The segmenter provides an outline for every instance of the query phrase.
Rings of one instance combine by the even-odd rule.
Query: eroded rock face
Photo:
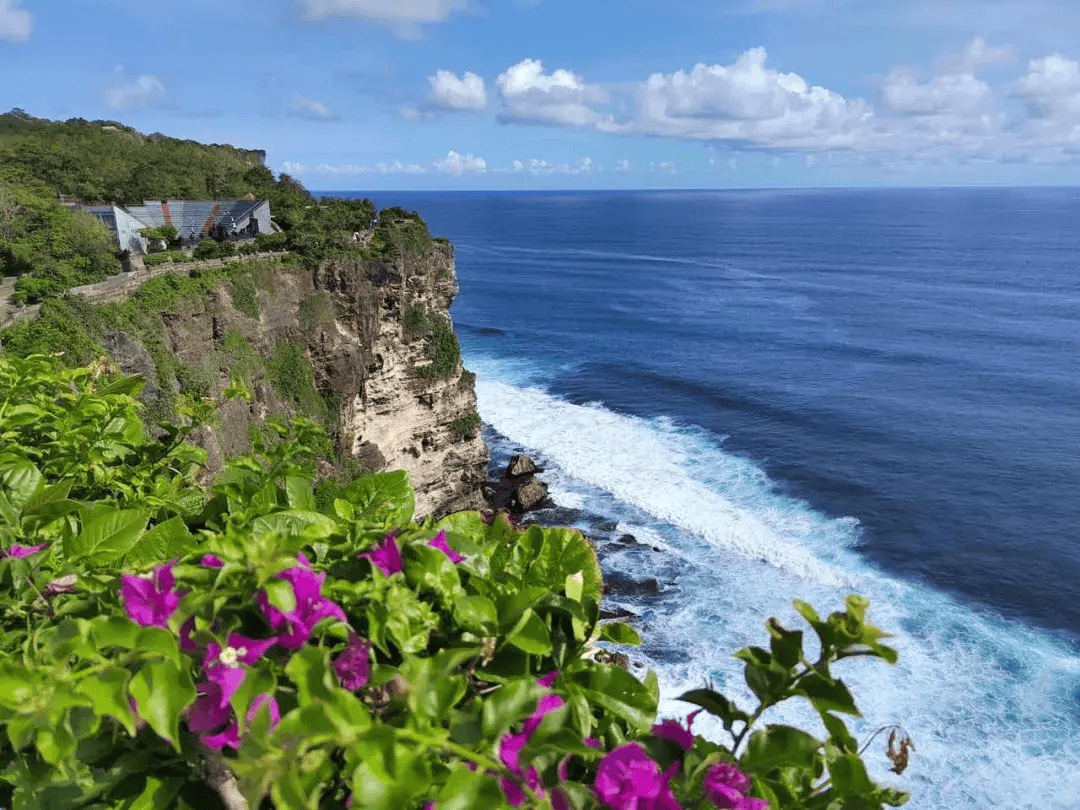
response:
[[[187,366],[213,369],[229,358],[229,350],[241,337],[265,360],[253,377],[254,399],[250,404],[235,400],[221,408],[219,429],[204,432],[196,439],[208,450],[210,472],[215,472],[227,457],[247,451],[250,427],[270,413],[292,414],[295,408],[275,391],[264,366],[282,340],[296,343],[312,366],[316,391],[341,408],[335,440],[369,471],[406,470],[416,491],[417,517],[481,507],[488,451],[476,430],[470,438],[454,425],[475,412],[476,400],[471,375],[463,375],[460,361],[446,376],[425,376],[419,369],[430,363],[423,336],[408,331],[402,321],[409,306],[422,306],[430,315],[449,319],[448,308],[458,290],[451,246],[433,242],[426,253],[372,263],[349,260],[328,260],[315,270],[276,270],[268,290],[259,291],[259,318],[242,315],[232,304],[227,282],[207,297],[163,316],[166,346]],[[227,370],[218,376],[218,391],[230,383]]]

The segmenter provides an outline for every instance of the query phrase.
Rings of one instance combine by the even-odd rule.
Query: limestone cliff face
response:
[[[220,468],[224,458],[247,451],[250,428],[270,413],[292,414],[298,410],[267,368],[283,345],[298,348],[312,367],[314,388],[337,414],[336,439],[340,448],[359,460],[367,471],[406,469],[416,491],[417,517],[480,507],[488,453],[477,429],[469,424],[477,404],[471,375],[464,373],[459,360],[436,375],[422,371],[430,362],[429,338],[406,327],[406,311],[424,312],[427,317],[449,320],[448,308],[458,290],[451,246],[433,241],[425,251],[373,262],[333,259],[312,270],[276,270],[258,292],[258,318],[243,314],[234,305],[229,285],[223,282],[210,296],[163,315],[166,347],[187,367],[213,371],[219,391],[245,362],[236,352],[246,344],[254,350],[247,361],[255,399],[250,403],[234,400],[222,407],[220,428],[203,430],[194,438],[208,450],[210,472]],[[145,371],[141,352],[115,351],[116,360],[130,371]]]

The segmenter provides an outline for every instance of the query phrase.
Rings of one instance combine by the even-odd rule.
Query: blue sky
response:
[[[1080,184],[1080,2],[1069,0],[388,0],[0,0],[0,105],[48,118],[115,119],[140,130],[266,150],[269,168],[292,174],[316,190],[559,188],[699,188],[857,185]]]

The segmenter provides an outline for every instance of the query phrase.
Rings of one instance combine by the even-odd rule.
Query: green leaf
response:
[[[454,613],[456,621],[464,628],[480,632],[489,632],[496,626],[498,617],[495,605],[490,599],[482,595],[469,595],[461,593],[454,599]]]
[[[771,637],[771,650],[773,659],[782,666],[789,669],[796,667],[802,659],[802,632],[788,630],[781,626],[775,618],[771,618],[765,623]]]
[[[469,770],[460,765],[451,775],[439,793],[435,804],[441,810],[473,810],[477,808],[493,808],[503,806],[503,796],[495,778],[482,773]]]
[[[296,599],[292,585],[288,581],[274,578],[264,584],[264,589],[271,604],[283,613],[290,613],[296,610]]]
[[[641,638],[637,631],[631,626],[625,623],[617,621],[611,621],[601,625],[600,640],[610,642],[616,644],[638,646],[641,644]]]
[[[611,665],[602,665],[582,660],[564,672],[562,684],[568,681],[577,689],[595,706],[599,706],[623,719],[632,727],[642,731],[649,730],[655,721],[657,700],[648,687],[623,668]]]
[[[307,476],[292,475],[285,478],[285,486],[288,505],[293,509],[304,511],[315,511],[315,503],[312,491],[312,479]]]
[[[123,669],[114,666],[82,680],[77,687],[80,693],[92,700],[94,712],[99,715],[113,717],[121,723],[131,736],[136,735],[135,720],[128,702],[127,689],[130,673]]]
[[[114,510],[110,509],[89,519],[85,522],[79,535],[69,540],[65,539],[64,549],[69,559],[91,565],[104,565],[117,561],[131,549],[143,533],[150,516],[148,511],[139,509]]]
[[[781,725],[772,725],[751,735],[746,751],[740,761],[740,765],[747,773],[764,775],[776,768],[790,765],[808,770],[812,768],[822,743],[803,730]]]
[[[196,690],[188,671],[180,668],[169,660],[148,663],[133,677],[129,689],[131,697],[135,700],[138,713],[158,735],[179,749],[179,721],[182,711],[196,698]]]
[[[415,502],[412,488],[409,483],[407,473],[400,471],[367,475],[356,480],[343,490],[340,497],[353,504],[355,518],[381,522],[385,524],[404,524],[412,520],[415,509]]]
[[[35,465],[26,460],[20,460],[0,473],[0,486],[10,506],[16,515],[20,514],[42,483],[42,474]]]
[[[857,754],[846,754],[835,759],[829,763],[829,772],[834,789],[840,796],[851,796],[868,797],[876,791],[877,787],[869,777],[864,764]]]
[[[193,550],[197,544],[182,518],[175,517],[154,526],[133,544],[124,556],[124,565],[135,568],[143,567],[186,554]]]
[[[552,646],[550,632],[541,618],[531,609],[526,609],[513,629],[507,635],[507,642],[528,653],[540,655],[545,655],[551,652]]]
[[[731,731],[735,722],[745,722],[749,721],[749,715],[737,708],[734,703],[722,694],[710,689],[700,689],[686,692],[677,699],[698,706],[704,709],[721,720],[727,730]]]
[[[801,679],[795,693],[807,697],[821,714],[831,711],[836,711],[855,716],[862,716],[855,704],[854,699],[847,687],[842,681],[825,677],[817,673],[811,673]]]
[[[253,521],[252,532],[255,538],[268,534],[274,533],[284,538],[291,537],[302,537],[312,540],[325,538],[338,531],[339,525],[336,520],[318,512],[292,509],[262,516]]]
[[[296,686],[302,704],[332,699],[332,691],[335,687],[331,679],[328,664],[328,652],[324,649],[312,646],[306,646],[291,656],[285,668],[286,673]]]

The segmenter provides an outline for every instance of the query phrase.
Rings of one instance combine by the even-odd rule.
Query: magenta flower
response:
[[[597,749],[603,749],[603,743],[599,739],[592,737],[587,737],[583,739],[583,742],[586,746]]]
[[[527,797],[517,782],[513,780],[504,777],[499,780],[499,784],[508,803],[513,807],[519,807],[525,803]]]
[[[227,726],[225,730],[219,733],[211,735],[205,735],[200,738],[203,744],[214,750],[219,751],[226,745],[235,749],[239,749],[240,745],[238,723],[232,722]]]
[[[216,568],[222,568],[225,564],[223,560],[216,555],[210,554],[206,554],[201,559],[200,564],[205,567]]]
[[[519,756],[522,749],[528,741],[528,736],[524,733],[517,734],[507,733],[500,739],[499,756],[504,765],[515,775],[522,776],[523,772],[519,760]]]
[[[431,540],[426,544],[430,547],[436,548],[446,554],[452,562],[456,564],[463,561],[467,558],[450,549],[447,543],[445,530],[442,530]]]
[[[550,688],[561,673],[559,670],[553,670],[537,680],[538,685],[545,688]]]
[[[751,798],[746,796],[751,787],[751,780],[734,765],[727,763],[720,763],[709,769],[703,781],[703,790],[706,796],[715,807],[724,810],[768,810],[770,804],[764,799]]]
[[[367,559],[387,577],[403,570],[403,565],[401,555],[395,539],[396,532],[392,532],[384,538],[383,543],[371,551],[363,553],[358,556]]]
[[[0,558],[24,558],[36,553],[46,548],[47,543],[42,543],[32,546],[25,546],[17,544],[13,544],[9,549],[0,551]]]
[[[278,639],[274,637],[260,640],[247,637],[233,632],[228,638],[227,644],[224,648],[215,642],[208,643],[203,660],[203,668],[208,680],[221,688],[223,704],[227,704],[245,679],[246,671],[242,665],[253,666]]]
[[[223,699],[223,691],[220,684],[212,682],[204,682],[197,685],[197,698],[186,711],[188,727],[191,731],[198,732],[212,731],[221,727],[231,716],[231,708],[227,698]]]
[[[131,619],[141,626],[154,626],[167,629],[169,619],[175,611],[181,599],[181,594],[173,592],[174,579],[172,573],[175,560],[165,565],[155,568],[151,578],[139,577],[126,574],[122,576],[121,595],[125,609]]]
[[[246,716],[246,722],[250,725],[254,720],[263,705],[267,705],[267,709],[270,717],[270,728],[271,732],[277,726],[280,721],[280,708],[275,698],[271,695],[267,693],[261,693],[254,698]]]
[[[342,687],[351,692],[355,692],[363,687],[368,683],[370,676],[370,654],[371,644],[350,631],[349,638],[349,646],[334,660],[333,669]]]
[[[694,736],[688,729],[684,728],[678,721],[672,720],[666,720],[661,723],[656,725],[652,729],[652,734],[656,737],[667,739],[673,742],[677,745],[684,751],[689,751],[694,743]]]
[[[594,792],[600,803],[612,810],[679,810],[679,806],[667,783],[677,764],[667,773],[662,773],[657,763],[648,757],[644,749],[637,743],[628,743],[613,750],[601,761],[594,784]]]
[[[552,694],[543,696],[538,703],[538,707],[530,717],[526,719],[523,728],[523,734],[529,739],[539,726],[547,714],[557,710],[566,704],[564,699],[558,695]]]
[[[323,618],[333,617],[346,622],[346,616],[340,607],[321,595],[321,586],[326,577],[326,573],[314,573],[305,557],[301,554],[297,556],[301,565],[279,573],[278,578],[285,579],[292,585],[296,606],[293,611],[286,613],[271,604],[265,592],[260,592],[255,598],[275,632],[285,627],[285,632],[278,636],[277,643],[288,649],[298,649],[306,643],[315,625]]]

